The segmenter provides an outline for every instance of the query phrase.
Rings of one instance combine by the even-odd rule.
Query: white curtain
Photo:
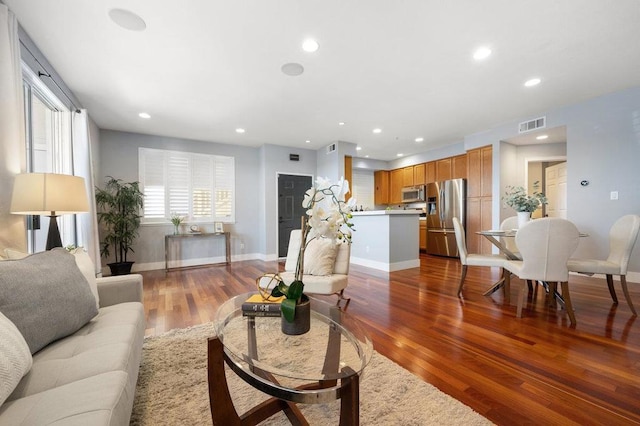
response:
[[[22,81],[20,58],[20,48],[18,36],[18,23],[13,13],[9,11],[6,5],[0,3],[0,183],[0,224],[0,249],[8,247],[27,252],[27,242],[24,216],[10,214],[10,206],[14,177],[25,170],[26,162]]]
[[[87,111],[83,109],[72,113],[72,134],[74,175],[84,177],[89,205],[89,212],[77,215],[76,227],[78,246],[82,246],[86,249],[94,264],[96,275],[101,274],[101,265],[96,208],[94,178],[88,117]]]

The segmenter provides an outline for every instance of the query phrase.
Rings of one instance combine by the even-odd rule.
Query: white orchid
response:
[[[306,246],[314,239],[321,237],[341,240],[350,245],[353,225],[349,220],[356,201],[353,197],[345,203],[345,198],[349,191],[348,181],[343,178],[336,184],[331,184],[330,179],[318,177],[312,188],[306,191],[302,204],[306,211],[307,219],[302,222],[301,244],[295,271],[295,280],[287,285],[281,281],[272,291],[272,296],[287,296],[281,303],[282,314],[288,322],[293,321],[296,303],[302,297],[304,286],[302,281],[304,265],[304,254]]]

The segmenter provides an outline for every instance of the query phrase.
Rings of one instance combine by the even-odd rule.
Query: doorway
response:
[[[278,194],[278,256],[282,258],[287,256],[289,237],[292,230],[301,228],[301,216],[306,214],[305,210],[302,205],[305,193],[312,185],[313,176],[303,175],[277,174]]]

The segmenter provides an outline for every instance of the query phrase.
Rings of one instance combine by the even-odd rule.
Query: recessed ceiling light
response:
[[[403,153],[399,153],[398,152],[397,157],[402,157],[403,155]]]
[[[344,126],[345,124],[345,122],[339,122],[338,125],[340,126]]]
[[[310,143],[311,141],[310,140],[306,140],[305,143]]]
[[[415,142],[420,143],[424,141],[424,138],[422,137],[417,137],[416,139],[415,137]]]
[[[149,119],[151,118],[150,114],[149,114],[145,112],[142,112],[138,114],[140,118]]]
[[[300,75],[304,72],[304,68],[301,64],[297,63],[287,63],[283,65],[282,64],[281,71],[285,74],[291,76],[296,76]]]
[[[137,31],[142,31],[146,29],[146,24],[144,20],[138,15],[128,10],[115,8],[110,10],[108,14],[112,21],[121,27],[128,30]]]
[[[369,158],[369,155],[365,155],[365,158]]]
[[[382,132],[383,131],[379,128],[375,128],[374,130],[373,128],[373,133],[376,134],[378,134]]]
[[[302,45],[303,50],[307,52],[315,52],[318,50],[319,46],[318,42],[313,39],[305,39]]]
[[[245,133],[245,129],[241,128],[237,128],[235,129],[236,133],[241,133],[239,134]]]
[[[474,52],[473,57],[475,60],[480,61],[478,60],[483,60],[490,56],[492,52],[490,48],[486,47],[480,47]]]
[[[356,148],[357,152],[358,151],[362,150],[362,147],[358,146]]]
[[[538,85],[541,81],[541,79],[539,78],[533,78],[527,81],[523,84],[527,87],[532,87]]]
[[[541,136],[537,136],[536,139],[539,140],[544,140],[548,138],[548,135],[539,135]]]

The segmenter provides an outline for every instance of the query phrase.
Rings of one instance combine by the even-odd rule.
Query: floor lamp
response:
[[[85,212],[89,210],[87,195],[84,179],[76,176],[48,173],[27,173],[18,175],[15,178],[10,210],[12,214],[45,215],[50,217],[49,227],[46,246],[47,250],[57,247],[62,247],[62,243],[56,217],[62,214],[71,214]]]

